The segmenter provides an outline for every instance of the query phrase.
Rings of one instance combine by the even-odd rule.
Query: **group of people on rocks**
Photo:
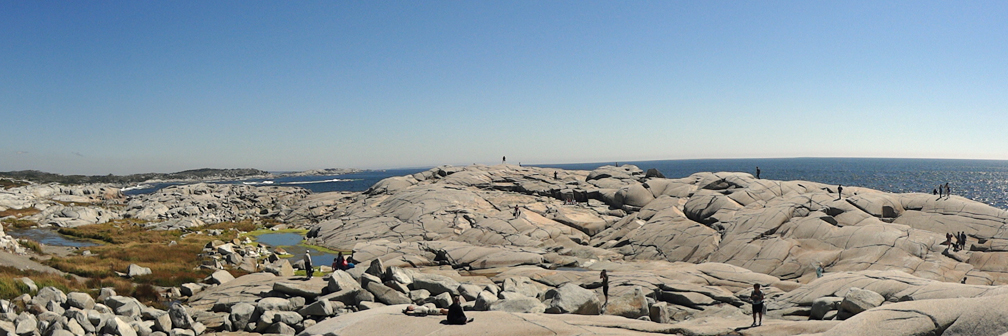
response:
[[[331,266],[333,270],[341,270],[345,271],[355,267],[354,261],[351,256],[349,257],[344,257],[343,252],[339,252],[337,256],[334,260]],[[306,251],[304,257],[304,269],[306,272],[306,277],[309,281],[313,277],[314,269],[310,251]]]
[[[950,197],[951,191],[948,181],[944,185],[940,185],[935,189],[933,189],[933,195],[938,195],[939,199],[943,197],[947,197],[946,198]]]
[[[946,240],[945,244],[950,245],[953,251],[957,251],[965,249],[965,245],[967,241],[966,233],[961,231],[957,233],[946,233]],[[953,243],[953,237],[956,240]]]

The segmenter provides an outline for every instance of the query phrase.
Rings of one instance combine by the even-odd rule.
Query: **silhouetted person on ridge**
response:
[[[761,171],[759,167],[757,165],[756,170],[756,178],[759,179],[760,179],[760,177]]]
[[[838,199],[842,198],[842,192],[843,188],[842,185],[838,185]]]

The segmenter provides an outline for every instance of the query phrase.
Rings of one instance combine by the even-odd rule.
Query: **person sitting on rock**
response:
[[[750,326],[754,327],[762,324],[762,320],[764,309],[764,293],[760,289],[761,285],[757,283],[753,285],[754,289],[750,296],[750,299],[752,302],[753,324]],[[759,321],[757,325],[757,315],[759,316]]]
[[[473,319],[468,319],[465,315],[464,311],[460,304],[460,299],[459,295],[452,295],[453,303],[449,307],[447,311],[447,317],[444,323],[452,325],[463,325],[469,322],[473,322]]]

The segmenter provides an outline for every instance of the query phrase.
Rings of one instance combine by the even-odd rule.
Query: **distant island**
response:
[[[170,173],[148,173],[125,175],[65,175],[32,170],[0,172],[0,179],[5,179],[11,181],[26,181],[39,184],[56,183],[67,185],[89,184],[94,183],[125,184],[133,184],[152,181],[205,181],[236,180],[258,178],[273,178],[291,176],[337,175],[361,172],[365,170],[344,168],[332,168],[283,173],[273,173],[259,169],[247,168],[219,169],[213,168],[203,168]]]

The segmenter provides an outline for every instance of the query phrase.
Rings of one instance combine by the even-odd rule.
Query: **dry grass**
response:
[[[37,209],[32,207],[33,208],[17,209],[9,209],[0,211],[0,218],[5,217],[12,216],[18,218],[32,215],[40,213],[41,211]]]
[[[37,253],[43,253],[41,244],[33,240],[27,239],[18,239],[18,243],[22,246]]]
[[[90,278],[107,278],[116,276],[115,271],[125,272],[131,263],[151,268],[152,274],[132,279],[137,283],[164,286],[176,286],[188,282],[199,282],[212,272],[198,269],[201,261],[199,255],[206,244],[215,239],[229,240],[237,237],[237,231],[227,230],[233,228],[256,228],[252,222],[234,223],[222,223],[201,228],[204,232],[208,229],[222,229],[226,231],[220,236],[210,236],[202,234],[189,234],[182,238],[182,232],[177,230],[167,231],[145,230],[140,224],[127,221],[119,221],[111,223],[83,226],[72,229],[61,229],[59,233],[80,238],[95,239],[108,244],[88,248],[95,255],[85,256],[52,257],[46,264],[63,271]],[[170,241],[176,241],[177,244],[169,246]]]
[[[5,189],[7,189],[30,185],[30,183],[25,181],[16,180],[5,178],[1,179],[0,180],[0,188]]]
[[[84,284],[72,279],[68,279],[57,274],[27,270],[23,271],[13,267],[0,266],[0,299],[11,299],[26,293],[31,294],[27,286],[14,278],[29,277],[35,282],[39,289],[49,286],[55,287],[66,292],[72,291],[89,292],[88,287]]]

